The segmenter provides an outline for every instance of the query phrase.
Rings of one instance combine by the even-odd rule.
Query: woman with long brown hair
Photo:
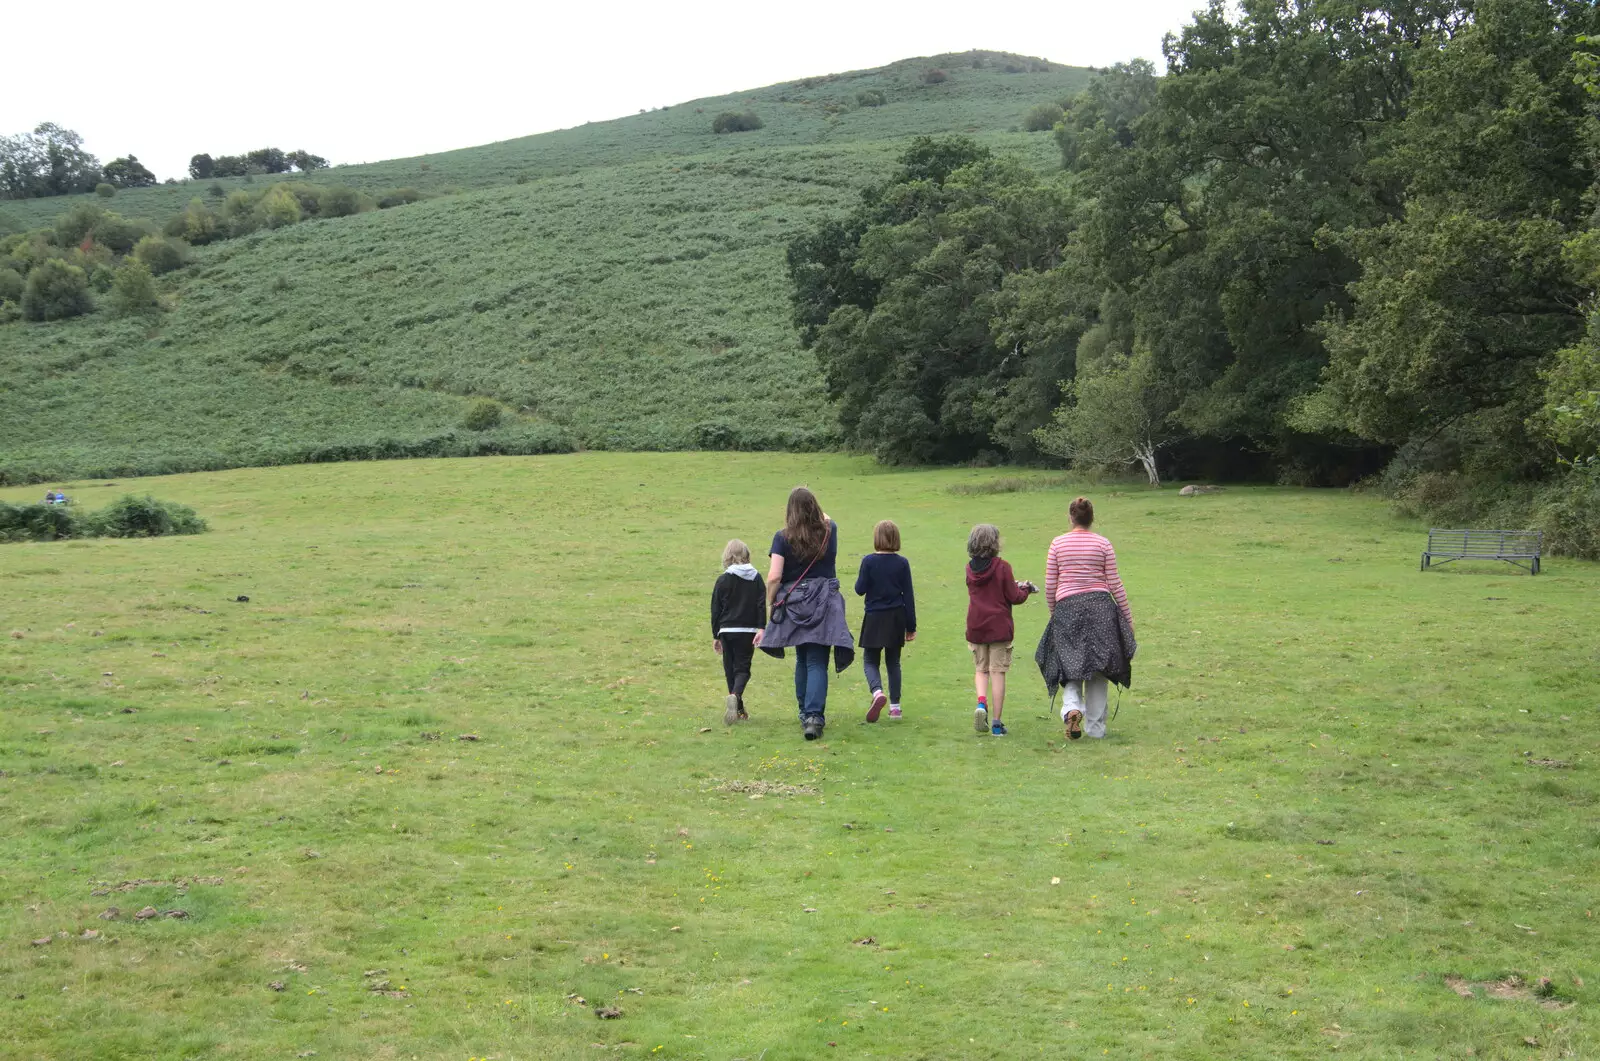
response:
[[[837,669],[842,672],[854,659],[854,642],[847,625],[836,570],[838,527],[823,511],[813,492],[801,485],[789,494],[784,527],[775,533],[771,547],[767,590],[770,619],[757,644],[767,653],[782,659],[785,647],[796,649],[795,691],[805,740],[818,740],[824,730],[830,649]]]

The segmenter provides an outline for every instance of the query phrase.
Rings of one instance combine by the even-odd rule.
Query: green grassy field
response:
[[[302,224],[196,250],[193,265],[162,280],[171,309],[157,323],[116,321],[104,313],[65,322],[0,326],[0,482],[284,463],[331,456],[566,449],[819,448],[834,445],[834,419],[792,328],[782,251],[794,234],[855,204],[861,187],[885,178],[912,135],[962,132],[1043,169],[1059,164],[1052,137],[1013,131],[1030,105],[1068,97],[1087,82],[1088,71],[1066,67],[1012,74],[992,55],[981,69],[933,58],[765,89],[442,155],[329,170],[316,179],[378,191],[411,185],[440,197],[402,208]],[[121,192],[106,205],[124,214],[164,221],[210,187],[210,181]],[[459,427],[470,401],[484,396],[505,403],[504,426],[481,436]],[[4,211],[29,225],[42,225],[83,197],[5,203]],[[709,131],[717,112],[749,108],[764,117],[763,130],[718,136]],[[924,86],[919,76],[939,61],[951,80]],[[863,91],[883,92],[883,107],[854,106]]]
[[[1600,566],[1555,559],[1537,579],[1489,565],[1417,572],[1421,532],[1362,495],[1259,488],[1186,499],[1171,491],[1093,489],[1102,528],[1117,544],[1142,646],[1110,740],[1064,743],[1027,658],[1046,614],[1024,605],[1004,740],[973,735],[961,572],[966,529],[979,519],[998,523],[1019,576],[1036,578],[1075,485],[1024,475],[1020,492],[970,493],[1004,474],[974,470],[891,472],[844,457],[593,454],[260,469],[148,480],[137,488],[194,506],[214,529],[199,537],[0,546],[0,1053],[7,1057],[746,1058],[882,1057],[1359,1058],[1582,1058],[1600,1054],[1593,879],[1596,850],[1595,600]],[[825,742],[800,741],[785,665],[759,658],[747,725],[726,730],[705,612],[722,542],[738,534],[763,553],[790,485],[807,481],[842,525],[841,569],[868,548],[872,521],[897,519],[918,580],[922,633],[907,654],[906,721],[866,726],[860,670],[835,678]],[[68,491],[92,507],[128,488],[80,482]],[[134,921],[144,906],[189,916]]]

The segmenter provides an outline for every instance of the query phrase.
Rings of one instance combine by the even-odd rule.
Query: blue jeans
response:
[[[795,689],[801,720],[810,715],[824,716],[829,677],[828,667],[831,650],[828,645],[802,644],[793,646],[796,655],[795,678]]]

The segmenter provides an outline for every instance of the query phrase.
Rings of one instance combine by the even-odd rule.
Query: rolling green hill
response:
[[[407,185],[434,197],[407,207],[301,224],[195,250],[191,266],[165,278],[171,310],[152,323],[95,315],[61,323],[0,325],[0,480],[20,481],[375,456],[540,451],[570,448],[816,448],[833,444],[832,413],[789,322],[782,249],[795,232],[852,205],[861,187],[886,175],[911,136],[961,132],[1043,168],[1056,164],[1050,136],[1015,131],[1029,106],[1070,96],[1087,82],[1088,72],[989,52],[909,60],[871,71],[814,78],[541,135],[425,157],[336,168],[315,179],[377,192]],[[194,197],[213,195],[209,181],[121,192],[108,205],[124,215],[164,222]],[[14,221],[39,227],[84,197],[4,204]],[[469,403],[487,397],[505,404],[501,425],[479,433],[460,426]],[[758,113],[764,129],[713,135],[713,116],[734,109]],[[944,83],[925,84],[922,75],[935,66],[948,72]],[[883,106],[858,105],[865,92],[882,93]],[[248,178],[215,182],[229,190]]]

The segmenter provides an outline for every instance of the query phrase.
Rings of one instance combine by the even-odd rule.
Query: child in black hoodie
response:
[[[741,696],[750,679],[756,634],[765,628],[767,621],[766,588],[759,572],[751,565],[749,548],[742,540],[732,539],[724,548],[722,558],[724,570],[714,585],[711,603],[711,621],[714,639],[714,650],[722,656],[728,691],[724,720],[728,726],[749,719]]]

